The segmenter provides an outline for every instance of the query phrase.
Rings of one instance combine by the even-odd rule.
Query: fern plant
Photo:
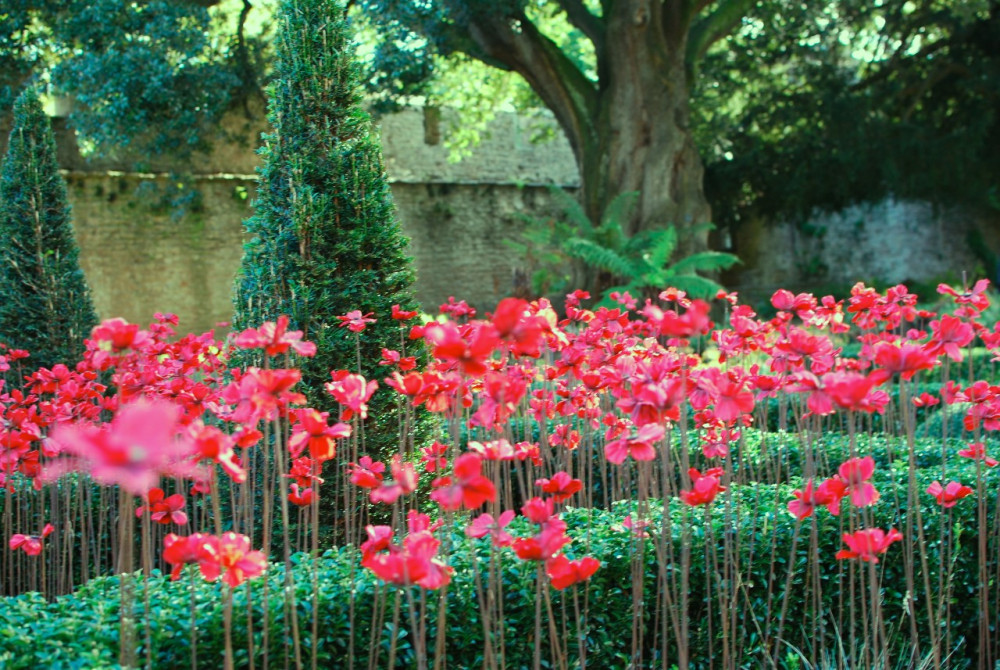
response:
[[[675,226],[644,231],[629,237],[622,228],[638,198],[638,192],[623,193],[612,200],[604,211],[599,225],[594,226],[579,202],[562,188],[552,187],[553,198],[563,209],[566,219],[530,219],[522,236],[523,242],[508,241],[507,245],[533,268],[532,289],[538,294],[561,292],[583,286],[602,294],[605,303],[610,302],[610,293],[627,291],[635,297],[652,297],[665,287],[672,286],[685,291],[693,297],[710,297],[722,288],[717,282],[695,273],[714,273],[731,267],[740,260],[732,254],[714,251],[699,252],[671,262],[678,245],[679,237]],[[689,235],[711,229],[712,223],[690,228]]]

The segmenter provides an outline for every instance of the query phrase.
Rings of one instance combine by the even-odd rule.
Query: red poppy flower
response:
[[[288,500],[297,506],[302,507],[307,507],[311,505],[314,499],[314,493],[312,488],[305,488],[300,490],[298,483],[293,482],[290,487],[290,492],[288,495]]]
[[[436,554],[441,542],[432,535],[433,530],[425,516],[411,512],[408,518],[409,534],[400,546],[392,543],[392,528],[385,526],[367,526],[369,539],[361,545],[363,566],[371,570],[377,577],[389,583],[401,585],[416,584],[429,589],[441,588],[449,582],[452,571]]]
[[[259,420],[269,421],[275,419],[285,411],[289,405],[305,403],[305,395],[291,391],[291,387],[300,382],[301,374],[298,369],[261,369],[251,367],[238,379],[224,388],[220,396],[226,403],[237,406],[227,418],[253,428]]]
[[[536,486],[541,486],[542,492],[552,494],[554,501],[559,502],[566,500],[574,494],[582,489],[582,484],[581,480],[572,478],[566,471],[561,471],[554,474],[551,479],[539,479],[535,481]]]
[[[413,370],[416,366],[416,358],[412,356],[406,357],[402,357],[398,351],[384,348],[381,351],[382,355],[382,359],[378,364],[384,366],[397,365],[402,372]]]
[[[175,581],[179,578],[183,565],[197,562],[199,558],[202,544],[211,536],[199,532],[185,537],[171,533],[164,536],[164,546],[163,557],[164,561],[173,566],[171,573],[171,579]]]
[[[402,495],[409,494],[416,490],[418,482],[418,476],[412,463],[403,461],[400,455],[395,455],[392,460],[391,469],[393,480],[382,483],[371,491],[369,497],[373,503],[379,502],[390,504],[394,502]]]
[[[925,392],[914,398],[912,400],[913,405],[917,407],[931,407],[939,404],[941,399],[928,393]]]
[[[622,464],[628,455],[638,461],[649,461],[656,458],[656,450],[654,445],[662,439],[665,433],[665,427],[657,423],[649,423],[641,427],[636,435],[610,441],[605,446],[605,456],[608,461],[614,464]]]
[[[9,541],[9,547],[12,551],[20,549],[28,556],[36,556],[42,553],[43,545],[43,540],[55,530],[53,524],[46,524],[43,529],[41,535],[33,536],[18,534],[12,535]]]
[[[492,318],[492,322],[500,338],[510,343],[511,350],[514,354],[535,357],[540,356],[540,346],[544,340],[545,332],[549,330],[549,324],[544,318],[531,314],[528,302],[517,298],[504,298],[497,306]]]
[[[788,503],[788,510],[800,520],[812,515],[816,507],[824,506],[835,516],[839,514],[840,502],[846,493],[846,486],[840,479],[832,478],[825,481],[818,487],[814,487],[814,483],[811,478],[802,489],[793,491],[796,499]]]
[[[333,380],[323,386],[343,408],[342,417],[346,422],[356,413],[363,419],[367,418],[368,412],[368,402],[378,387],[378,382],[374,380],[368,381],[361,375],[350,373],[344,370],[330,372]]]
[[[418,311],[416,310],[408,311],[401,308],[399,304],[393,304],[391,310],[391,318],[395,320],[404,321],[412,319],[418,315]]]
[[[385,463],[374,461],[368,456],[362,456],[357,463],[349,463],[349,473],[353,484],[362,488],[376,488],[383,482],[383,474],[385,470]]]
[[[552,586],[557,590],[563,590],[574,584],[588,580],[601,566],[600,561],[592,557],[585,557],[581,559],[573,560],[568,559],[564,554],[558,554],[546,562],[546,573],[550,578]]]
[[[962,361],[964,357],[961,349],[969,344],[975,338],[975,332],[971,324],[963,321],[957,317],[945,314],[940,321],[932,321],[930,324],[933,334],[926,347],[929,354],[936,357],[945,354],[952,360],[956,362]]]
[[[985,293],[988,288],[990,283],[988,279],[979,279],[971,290],[960,292],[947,285],[942,283],[937,286],[937,293],[954,296],[956,303],[970,305],[979,311],[985,310],[990,304],[989,300]]]
[[[875,348],[875,363],[890,373],[899,373],[903,379],[907,380],[912,378],[918,371],[931,369],[937,365],[937,358],[921,346],[914,343],[906,342],[899,345],[884,343]]]
[[[297,423],[293,424],[292,434],[288,441],[288,448],[293,458],[299,457],[303,450],[307,448],[312,459],[320,463],[332,459],[336,453],[336,440],[349,437],[351,433],[351,427],[344,423],[337,423],[332,426],[327,425],[328,413],[309,408],[292,411]]]
[[[538,524],[543,524],[549,520],[554,514],[554,502],[551,498],[545,499],[538,497],[534,497],[525,502],[521,509],[522,514],[532,522]]]
[[[445,510],[456,510],[463,507],[467,509],[476,509],[486,502],[496,500],[496,490],[492,481],[481,474],[482,460],[477,454],[465,453],[455,459],[452,477],[443,477],[435,480],[433,484],[436,488],[429,496]]]
[[[232,532],[228,532],[218,537],[209,536],[198,546],[198,564],[204,578],[209,581],[214,581],[222,575],[222,580],[235,589],[246,580],[263,574],[267,566],[267,561],[263,551],[252,551],[249,537]]]
[[[148,510],[152,521],[165,525],[172,523],[179,525],[185,525],[189,519],[183,509],[186,500],[182,494],[176,494],[166,497],[164,491],[160,488],[153,488],[146,496],[147,505],[138,507],[135,512],[136,517],[141,517]]]
[[[875,463],[871,456],[860,458],[853,458],[846,461],[839,467],[838,474],[847,486],[846,492],[851,496],[851,501],[855,506],[862,507],[874,504],[881,495],[869,481],[874,473]]]
[[[470,306],[463,300],[456,301],[455,296],[449,296],[447,303],[441,304],[439,308],[440,313],[449,315],[453,318],[459,319],[465,317],[474,318],[476,314],[476,310]]]
[[[148,331],[140,330],[138,325],[130,324],[121,318],[112,318],[104,321],[93,329],[91,333],[91,340],[102,350],[118,353],[128,349],[135,349],[139,348],[151,340],[151,336]]]
[[[190,425],[187,432],[195,447],[195,452],[198,457],[210,460],[220,465],[235,483],[243,483],[246,479],[246,473],[239,463],[233,448],[234,441],[232,436],[228,435],[215,426],[206,426],[199,420]]]
[[[954,507],[959,500],[973,493],[973,489],[967,486],[962,485],[956,481],[949,482],[944,488],[938,481],[935,481],[928,487],[927,492],[934,497],[943,508],[947,508]]]
[[[513,544],[516,555],[523,560],[544,561],[553,557],[565,546],[571,542],[570,538],[565,535],[566,525],[564,521],[554,517],[545,522],[538,534],[530,538],[517,538]]]
[[[879,562],[877,555],[884,554],[892,543],[903,538],[902,534],[893,528],[886,532],[879,528],[870,529],[860,530],[851,535],[846,533],[841,537],[849,549],[839,551],[836,555],[837,560],[852,558],[858,558],[863,561],[875,563]]]
[[[694,468],[690,468],[689,472],[693,485],[691,490],[682,490],[679,494],[682,501],[691,506],[706,505],[714,501],[717,494],[726,490],[721,484],[720,479],[723,474],[722,468],[711,468],[703,474]]]
[[[421,459],[424,463],[424,471],[429,473],[444,469],[447,464],[446,454],[449,446],[435,440],[430,446],[426,447],[421,450]]]
[[[499,343],[495,328],[490,324],[475,322],[461,328],[452,322],[432,323],[425,328],[424,337],[432,348],[433,356],[441,360],[457,363],[464,374],[471,376],[483,376],[489,369],[487,363]]]
[[[1000,465],[1000,461],[986,455],[985,446],[982,442],[975,442],[969,444],[967,448],[957,452],[959,456],[970,459],[983,461],[986,466],[991,468]]]

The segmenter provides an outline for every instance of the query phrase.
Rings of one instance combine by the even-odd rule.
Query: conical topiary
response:
[[[290,328],[303,330],[305,338],[317,343],[317,356],[297,361],[303,372],[302,386],[312,406],[336,414],[337,405],[322,387],[334,369],[358,370],[355,335],[342,327],[337,317],[357,309],[378,319],[360,334],[361,371],[368,380],[385,378],[388,369],[379,365],[382,348],[400,349],[399,323],[390,318],[393,303],[407,310],[416,308],[412,292],[413,273],[406,252],[407,242],[398,225],[378,139],[360,102],[358,69],[342,5],[334,0],[287,0],[280,5],[274,77],[269,90],[268,118],[273,130],[265,135],[254,214],[245,224],[252,237],[247,244],[236,285],[234,328],[239,330],[273,320],[284,313],[291,318]],[[396,448],[400,436],[394,394],[382,384],[370,403],[370,416],[365,425],[366,450],[373,455],[385,455]]]
[[[13,124],[7,152],[0,175],[0,341],[13,348],[28,349],[34,366],[50,367],[60,362],[72,366],[83,352],[83,341],[97,321],[85,279],[78,262],[78,250],[73,233],[65,183],[58,171],[55,143],[49,120],[34,89],[29,87],[16,100],[13,111]]]

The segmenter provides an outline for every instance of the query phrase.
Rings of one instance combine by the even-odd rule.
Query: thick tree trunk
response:
[[[694,225],[710,222],[711,212],[703,190],[703,165],[695,147],[689,126],[692,65],[706,47],[741,17],[743,6],[753,0],[719,2],[714,12],[696,21],[708,3],[673,0],[602,0],[603,16],[592,15],[581,0],[556,0],[573,23],[594,43],[599,81],[594,82],[522,13],[504,11],[502,3],[471,2],[450,2],[472,42],[463,42],[461,49],[488,63],[519,72],[554,114],[574,150],[582,178],[583,204],[590,218],[597,223],[609,203],[622,193],[639,191],[638,202],[625,229],[630,235],[645,229],[675,225],[681,235],[678,257],[707,247],[707,233],[684,235]]]
[[[681,236],[677,257],[707,248],[707,233],[684,234],[693,225],[711,221],[711,210],[703,190],[703,164],[694,144],[690,128],[689,85],[684,59],[683,38],[675,45],[639,15],[621,12],[608,20],[603,85],[598,98],[598,111],[592,138],[582,143],[577,154],[582,178],[582,192],[586,212],[597,222],[608,204],[620,193],[638,191],[639,197],[625,231],[631,235],[641,230],[675,225]]]

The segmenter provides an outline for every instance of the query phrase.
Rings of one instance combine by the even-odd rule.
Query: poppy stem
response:
[[[225,649],[224,666],[225,670],[233,670],[232,625],[232,587],[224,583],[224,610],[223,614],[224,626],[224,635]]]

